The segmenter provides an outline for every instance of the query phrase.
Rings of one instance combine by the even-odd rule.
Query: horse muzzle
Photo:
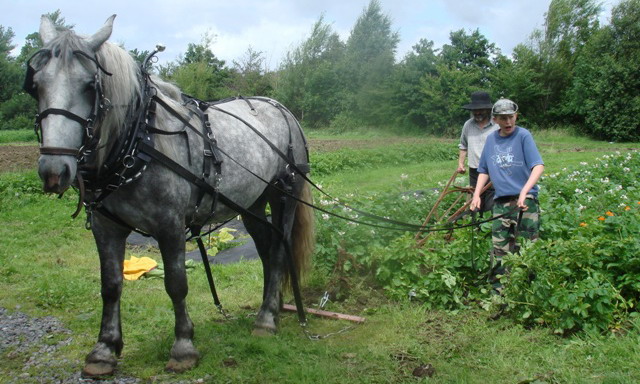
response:
[[[71,185],[72,181],[76,178],[77,166],[77,161],[75,157],[63,155],[40,155],[39,162],[38,173],[43,183],[43,190],[48,193],[53,193],[60,194],[66,191]]]

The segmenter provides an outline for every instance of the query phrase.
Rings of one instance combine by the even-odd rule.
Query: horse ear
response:
[[[100,46],[109,38],[112,32],[113,22],[116,16],[115,14],[108,18],[103,27],[87,40],[87,42],[92,51],[97,51]]]
[[[59,34],[53,22],[46,14],[41,17],[41,22],[39,32],[41,39],[45,45],[52,40]]]

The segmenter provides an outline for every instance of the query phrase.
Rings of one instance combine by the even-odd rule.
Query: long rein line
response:
[[[390,219],[357,209],[340,202],[335,198],[323,190],[311,180],[294,164],[289,162],[288,157],[266,137],[248,122],[240,117],[232,113],[222,109],[214,105],[209,107],[224,113],[235,118],[240,121],[256,133],[279,157],[288,162],[290,167],[302,177],[306,181],[316,189],[342,207],[349,209],[362,215],[380,221],[395,225],[393,226],[373,223],[366,221],[356,219],[335,213],[301,199],[275,184],[266,180],[245,166],[228,153],[219,147],[217,149],[228,158],[256,178],[280,192],[297,201],[316,210],[347,221],[377,228],[404,231],[408,230],[426,232],[448,231],[477,226],[487,222],[493,221],[514,212],[517,208],[498,216],[493,217],[483,220],[461,225],[449,225],[438,227],[434,225],[426,228],[422,225],[403,222],[396,220]],[[187,120],[160,98],[154,95],[152,98],[166,110],[197,134],[207,141],[207,137],[200,132]]]
[[[369,212],[363,211],[343,203],[322,189],[310,179],[293,162],[289,163],[288,157],[260,132],[248,122],[240,117],[232,113],[212,105],[212,108],[235,118],[243,123],[252,130],[273,149],[276,154],[284,160],[288,162],[290,167],[317,190],[340,206],[349,209],[362,215],[376,220],[396,225],[397,226],[389,226],[363,221],[337,214],[302,200],[277,186],[273,185],[275,189],[293,199],[314,209],[341,219],[355,223],[383,229],[400,230],[415,230],[423,232],[431,232],[455,230],[465,228],[472,227],[496,220],[502,217],[512,214],[518,208],[515,208],[501,215],[472,223],[454,226],[448,225],[439,227],[434,225],[426,228],[424,226],[400,221],[376,215]],[[246,167],[237,160],[220,148],[218,150],[239,166],[266,184],[272,184]],[[194,132],[199,132],[193,128]]]

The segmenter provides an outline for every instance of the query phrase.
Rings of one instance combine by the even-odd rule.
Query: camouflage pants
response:
[[[521,211],[516,209],[517,197],[512,199],[499,199],[495,200],[493,208],[493,217],[506,215],[493,221],[492,233],[493,251],[496,260],[496,264],[499,265],[503,256],[509,252],[514,253],[519,250],[516,237],[519,236],[534,241],[538,238],[539,226],[539,206],[537,198],[529,194],[524,202],[529,208],[523,212],[518,224],[518,218]]]

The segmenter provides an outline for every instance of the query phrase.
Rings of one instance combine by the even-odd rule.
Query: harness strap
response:
[[[306,321],[300,291],[293,261],[293,257],[287,240],[282,229],[282,222],[279,228],[270,223],[266,220],[241,206],[198,177],[167,156],[146,143],[141,143],[140,150],[145,152],[165,166],[188,181],[210,194],[218,197],[221,202],[233,210],[241,214],[251,216],[255,219],[267,225],[280,235],[288,260],[290,271],[290,276],[295,299],[300,323],[305,325]],[[212,291],[212,295],[217,296],[215,289],[210,285]],[[205,269],[207,268],[205,261]]]
[[[198,246],[205,270],[209,286],[214,302],[215,306],[222,312],[222,307],[221,303],[217,294],[209,260],[207,254],[207,252],[200,235],[201,227],[194,227],[196,226],[190,228],[191,233],[195,236],[196,242]]]

